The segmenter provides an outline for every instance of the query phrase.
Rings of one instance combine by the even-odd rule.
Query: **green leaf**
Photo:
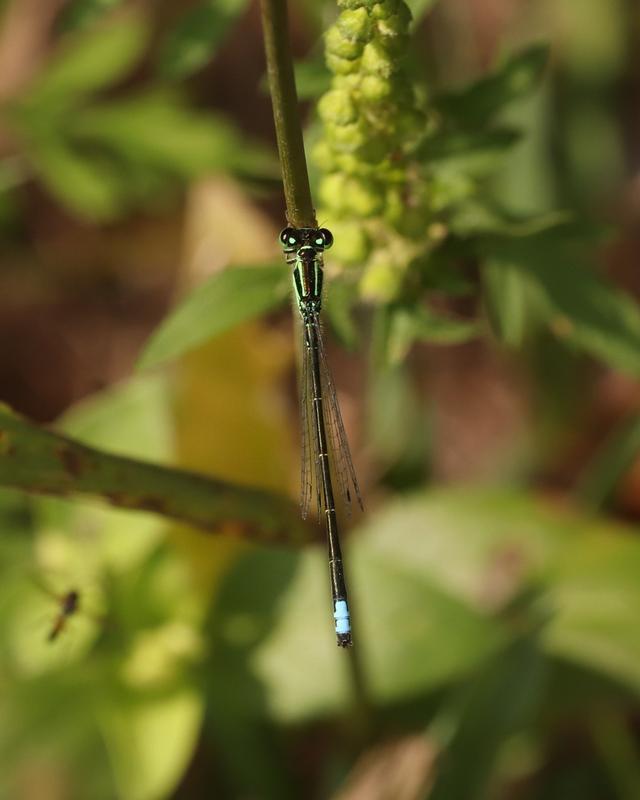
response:
[[[635,462],[640,452],[640,418],[635,414],[617,428],[605,442],[583,471],[578,480],[577,493],[583,505],[596,510],[604,506],[611,500],[620,481]]]
[[[285,301],[290,291],[289,276],[282,264],[270,263],[262,266],[230,268],[213,276],[184,300],[172,314],[164,321],[146,346],[139,362],[139,367],[144,368],[157,365],[179,356],[207,340],[257,316],[277,307]]]
[[[165,92],[152,92],[144,95],[80,110],[75,114],[71,129],[74,138],[81,141],[98,143],[113,150],[135,164],[143,164],[187,178],[209,171],[234,171],[242,175],[254,175],[273,176],[276,172],[276,163],[271,153],[261,146],[247,141],[227,121],[213,115],[195,112],[184,107],[175,95]]]
[[[465,237],[490,234],[508,237],[522,237],[533,236],[556,228],[561,229],[567,227],[572,221],[571,212],[561,211],[527,215],[511,213],[487,198],[481,200],[470,197],[452,209],[448,216],[447,224],[452,233]]]
[[[330,599],[326,581],[326,555],[322,549],[298,554],[278,552],[272,548],[251,552],[236,563],[221,592],[210,630],[213,660],[208,668],[214,704],[224,704],[227,713],[243,716],[260,714],[263,701],[256,704],[256,681],[273,717],[288,723],[341,711],[349,701],[349,678],[345,654],[336,648]],[[360,538],[349,559],[352,593],[356,607],[356,643],[367,666],[369,686],[376,704],[397,702],[441,686],[477,667],[500,647],[503,640],[499,626],[440,588],[434,581],[412,570],[389,564]]]
[[[554,613],[544,635],[546,648],[552,654],[610,676],[631,687],[640,695],[640,637],[638,633],[638,611],[640,607],[640,542],[635,531],[625,531],[626,536],[619,535],[623,530],[601,524],[585,531],[562,554],[562,558],[550,566],[548,578],[550,589],[548,601]]]
[[[429,795],[429,800],[467,800],[471,798],[483,798],[504,744],[513,735],[530,725],[541,702],[544,683],[545,665],[535,635],[529,635],[516,642],[505,652],[485,666],[478,675],[472,677],[453,701],[440,715],[448,729],[454,726],[454,732],[437,769],[435,783]],[[434,727],[437,736],[438,718]]]
[[[521,140],[521,133],[508,129],[498,129],[471,133],[455,132],[443,132],[432,138],[426,140],[417,153],[418,157],[424,160],[427,165],[436,170],[445,169],[463,172],[475,178],[483,177],[493,172],[515,144]]]
[[[177,687],[172,691],[146,697],[140,694],[113,699],[109,705],[105,704],[100,714],[100,721],[106,745],[113,767],[120,797],[126,800],[156,800],[170,795],[193,755],[203,711],[201,698],[196,692],[186,687]]]
[[[72,0],[65,8],[63,12],[61,26],[63,30],[70,31],[83,28],[96,22],[100,17],[124,3],[124,0]]]
[[[160,464],[170,464],[173,460],[173,426],[167,382],[162,376],[146,374],[113,387],[73,406],[56,425],[62,431],[88,445],[122,456],[148,459]],[[87,550],[77,545],[73,553],[80,563],[70,567],[71,575],[80,574],[86,581],[90,563],[107,563],[113,572],[129,569],[141,562],[158,543],[167,526],[157,516],[115,509],[97,502],[43,498],[34,502],[35,514],[40,530],[63,536],[77,536],[77,542],[82,541],[81,531],[89,529],[93,532]]]
[[[548,61],[549,51],[547,46],[537,45],[528,48],[512,57],[492,74],[461,90],[440,97],[437,102],[439,109],[464,129],[473,130],[484,126],[510,103],[531,93],[540,83]]]
[[[183,78],[203,67],[213,56],[230,28],[247,6],[249,0],[202,0],[199,5],[186,12],[171,32],[162,46],[158,67],[162,75],[171,78]]]
[[[439,344],[453,344],[463,342],[475,337],[479,334],[478,322],[452,318],[438,314],[426,306],[411,307],[407,306],[401,306],[393,310],[387,344],[388,361],[392,364],[403,360],[416,340]]]
[[[28,106],[55,105],[56,114],[78,98],[109,86],[126,75],[141,56],[148,37],[147,26],[140,17],[130,14],[109,24],[72,35],[50,61],[28,89],[22,102]]]
[[[634,375],[640,374],[640,307],[631,296],[612,286],[597,275],[590,265],[582,244],[567,242],[542,234],[542,235],[508,243],[504,242],[492,249],[494,258],[502,263],[511,264],[525,270],[529,281],[535,287],[544,306],[548,324],[556,336],[619,369]]]
[[[374,705],[406,704],[462,680],[469,687],[474,672],[486,665],[468,700],[457,706],[461,744],[470,740],[464,730],[483,728],[480,720],[493,707],[495,727],[487,727],[493,753],[506,736],[526,721],[539,687],[540,650],[552,660],[558,657],[640,689],[640,639],[637,635],[637,610],[640,606],[640,545],[634,529],[587,518],[549,504],[530,494],[483,489],[442,490],[405,497],[378,510],[344,548],[354,609],[354,641],[367,668],[367,682]],[[263,547],[244,554],[229,571],[208,624],[211,658],[206,668],[212,716],[222,713],[247,721],[271,717],[288,724],[344,711],[350,699],[348,661],[335,645],[324,548],[297,553]],[[549,610],[539,648],[535,637],[522,636]]]
[[[117,172],[113,163],[103,156],[85,154],[70,143],[51,138],[44,141],[34,142],[29,155],[35,171],[48,189],[59,201],[79,217],[92,221],[108,221],[120,215],[125,207],[125,201],[127,189],[125,176]]]
[[[526,274],[517,268],[507,264],[489,261],[482,268],[483,291],[485,305],[493,333],[504,344],[510,347],[517,347],[521,345],[524,339],[527,316],[528,283]]]

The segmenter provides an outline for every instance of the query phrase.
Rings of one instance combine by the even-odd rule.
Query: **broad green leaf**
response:
[[[485,125],[511,102],[532,92],[541,81],[548,59],[548,50],[546,46],[537,45],[528,48],[510,58],[492,74],[465,88],[440,97],[437,104],[441,111],[464,129],[474,130]]]
[[[445,718],[443,727],[453,728],[453,733],[437,766],[435,783],[429,795],[429,800],[467,800],[472,797],[478,800],[487,796],[487,789],[503,746],[509,738],[531,724],[542,700],[545,672],[545,663],[534,634],[522,638],[473,676],[440,714],[440,718]],[[436,739],[439,719],[434,726]]]
[[[276,174],[276,161],[265,148],[247,141],[226,121],[213,115],[196,112],[185,107],[177,96],[166,92],[151,92],[144,95],[77,110],[70,125],[71,134],[79,142],[111,149],[120,159],[184,178],[188,178],[212,171],[235,172],[242,175],[272,176]]]
[[[613,677],[631,687],[640,695],[640,636],[638,632],[638,614],[640,610],[640,543],[636,531],[620,535],[621,530],[615,531],[602,524],[586,531],[564,551],[558,561],[550,565],[548,578],[549,600],[552,616],[545,633],[546,649],[555,655]]]
[[[283,265],[270,263],[262,266],[229,268],[215,275],[199,287],[180,304],[161,325],[145,348],[138,365],[143,368],[157,365],[174,358],[241,323],[256,317],[283,304],[290,291],[289,276]]]
[[[415,341],[422,341],[439,344],[453,344],[463,342],[475,337],[479,334],[478,322],[458,319],[438,314],[425,306],[411,308],[407,306],[393,309],[387,345],[389,363],[396,363],[404,359]]]
[[[141,56],[148,37],[147,26],[139,16],[128,15],[108,24],[89,31],[82,31],[70,36],[27,90],[23,103],[30,107],[54,103],[56,113],[79,97],[107,87],[126,75]]]
[[[70,143],[54,139],[35,143],[29,154],[34,169],[50,192],[64,205],[79,217],[92,221],[105,221],[113,219],[123,212],[127,190],[125,176],[117,172],[114,163],[97,154],[85,154]]]
[[[579,478],[577,492],[582,503],[589,508],[598,509],[607,504],[625,474],[635,462],[640,452],[640,418],[636,414],[624,421],[611,435],[586,466]]]
[[[244,12],[249,0],[200,0],[199,4],[185,13],[166,39],[160,53],[159,70],[162,74],[170,78],[183,78],[203,67],[212,57],[235,21]]]
[[[193,755],[203,712],[201,696],[187,686],[178,687],[171,691],[148,695],[123,696],[117,706],[113,696],[110,705],[105,703],[99,715],[106,746],[113,766],[120,797],[124,800],[156,800],[170,795]]]
[[[529,281],[536,289],[544,305],[548,324],[556,336],[621,370],[634,375],[640,374],[640,306],[631,296],[616,288],[599,277],[589,263],[582,246],[556,240],[545,233],[539,236],[501,244],[493,250],[494,259],[524,269]]]
[[[321,548],[301,554],[255,551],[243,558],[229,575],[212,620],[213,661],[210,671],[214,703],[224,703],[240,716],[261,714],[255,702],[256,684],[262,687],[268,712],[278,720],[292,722],[339,711],[349,700],[348,664],[343,651],[336,649],[330,598],[326,578],[326,555]],[[396,702],[437,688],[476,667],[496,651],[503,641],[499,626],[437,586],[431,579],[396,565],[390,565],[363,540],[359,540],[349,555],[351,590],[354,605],[356,644],[366,665],[370,689],[377,704]]]

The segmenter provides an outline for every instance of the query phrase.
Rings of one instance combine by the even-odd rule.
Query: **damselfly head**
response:
[[[286,227],[280,234],[279,239],[285,253],[294,252],[305,246],[310,247],[317,251],[322,251],[331,247],[333,243],[333,236],[329,230],[325,228],[300,228]]]

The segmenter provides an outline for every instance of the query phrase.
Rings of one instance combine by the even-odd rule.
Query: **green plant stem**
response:
[[[0,408],[0,485],[42,494],[64,496],[71,494],[94,496],[121,508],[151,512],[190,524],[206,532],[230,535],[267,543],[304,544],[311,540],[310,529],[300,519],[297,507],[287,498],[256,489],[234,485],[193,473],[164,467],[105,453],[31,424],[5,408]]]
[[[288,223],[295,227],[318,227],[311,196],[297,96],[289,37],[286,0],[261,0],[262,22],[268,73],[278,148],[282,173]]]

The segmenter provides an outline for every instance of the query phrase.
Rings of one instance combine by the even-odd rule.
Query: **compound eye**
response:
[[[280,242],[285,248],[290,247],[294,247],[299,245],[299,239],[298,232],[295,228],[287,227],[280,232]]]
[[[291,247],[298,247],[300,243],[300,237],[297,230],[294,228],[285,228],[280,235],[280,243],[284,248]]]
[[[316,245],[324,247],[325,249],[329,249],[332,245],[334,240],[332,234],[329,230],[325,228],[318,229],[318,234],[315,239]]]

